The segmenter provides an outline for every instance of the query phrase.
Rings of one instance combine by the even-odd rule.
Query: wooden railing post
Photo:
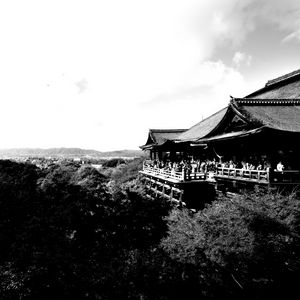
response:
[[[266,176],[268,184],[270,185],[272,179],[271,176],[270,172],[270,168],[268,168],[267,171],[267,176]]]
[[[182,205],[183,191],[180,192],[179,202],[180,208]]]
[[[153,195],[152,192],[152,186],[153,184],[152,179],[151,177],[149,186],[149,190],[151,197]]]

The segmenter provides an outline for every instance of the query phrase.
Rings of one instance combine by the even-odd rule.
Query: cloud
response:
[[[149,121],[154,125],[151,127],[161,127],[168,126],[175,127],[181,125],[181,127],[186,127],[187,118],[189,118],[191,125],[199,121],[199,115],[206,117],[229,104],[229,95],[233,95],[239,97],[244,96],[246,83],[240,72],[234,68],[226,66],[222,61],[204,61],[186,78],[182,85],[171,91],[160,94],[141,104],[141,108],[150,115],[156,116]],[[169,121],[169,125],[165,124],[165,119]]]
[[[88,87],[88,82],[87,80],[83,78],[84,79],[82,79],[79,81],[75,82],[75,84],[78,89],[78,94],[80,94],[84,92],[85,92]]]
[[[283,44],[284,43],[288,43],[292,41],[300,42],[300,28],[299,30],[291,33],[282,39]]]
[[[278,25],[280,30],[293,31],[300,29],[300,2],[297,0],[285,0],[284,3],[279,0],[268,0],[259,5],[257,1],[256,13],[265,20]]]
[[[208,4],[204,5],[200,8],[195,10],[195,18],[193,22],[193,27],[194,31],[202,41],[206,42],[206,50],[211,54],[218,47],[230,46],[236,48],[242,45],[245,41],[248,35],[267,23],[275,25],[274,30],[292,33],[299,30],[300,26],[300,0],[286,0],[283,5],[282,0],[242,0],[230,0],[224,1],[210,0]]]
[[[235,52],[235,53],[232,60],[233,60],[233,63],[238,67],[239,67],[243,64],[247,66],[250,66],[252,60],[252,56],[245,53],[239,52]]]

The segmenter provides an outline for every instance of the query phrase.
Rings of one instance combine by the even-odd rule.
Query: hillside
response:
[[[122,150],[101,152],[96,150],[76,148],[51,148],[47,149],[37,148],[12,148],[10,149],[0,149],[0,158],[9,157],[67,157],[93,157],[97,158],[110,157],[136,157],[143,156],[143,152],[140,150]]]

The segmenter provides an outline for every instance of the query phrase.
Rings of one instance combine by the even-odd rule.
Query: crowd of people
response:
[[[168,171],[182,172],[184,170],[192,172],[192,173],[197,172],[201,172],[205,173],[209,171],[215,171],[217,167],[217,162],[214,160],[202,160],[204,161],[196,160],[192,159],[188,160],[187,159],[179,161],[175,161],[173,162],[169,160],[163,161],[165,160],[157,160],[159,159],[155,160],[147,161],[147,165],[154,168],[161,169]]]
[[[269,171],[271,168],[271,164],[267,161],[263,160],[255,163],[253,162],[242,161],[240,162],[234,162],[233,160],[225,161],[218,161],[215,159],[210,160],[210,159],[203,160],[197,159],[196,160],[192,158],[193,159],[185,159],[180,161],[160,160],[156,159],[156,160],[147,161],[147,166],[168,171],[182,172],[184,170],[191,173],[198,172],[204,173],[211,172],[215,172],[219,168],[239,169],[244,170],[260,170]],[[284,169],[283,163],[279,162],[276,167],[275,171],[280,171],[281,173]]]

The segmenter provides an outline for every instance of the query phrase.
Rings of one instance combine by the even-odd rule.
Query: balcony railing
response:
[[[162,168],[153,167],[145,163],[143,166],[143,172],[149,175],[160,177],[165,179],[169,179],[180,182],[184,181],[197,180],[204,180],[206,177],[205,173],[201,172],[188,172],[187,170],[183,170],[180,172],[173,170],[166,169]]]
[[[191,172],[186,169],[184,169],[180,172],[163,168],[154,167],[146,162],[143,166],[143,173],[152,176],[177,182],[183,182],[195,180],[204,180],[213,181],[219,179],[228,179],[241,181],[245,181],[257,183],[268,184],[300,184],[300,170],[285,170],[281,172],[276,171],[262,170],[252,169],[254,170],[245,169],[231,168],[221,167],[217,167],[214,172]]]
[[[276,184],[300,184],[300,170],[285,170],[282,172],[275,171],[270,174],[270,181]]]
[[[265,170],[255,170],[257,169],[252,170],[242,169],[232,168],[218,167],[217,170],[214,175],[215,178],[228,178],[242,180],[268,183],[269,181],[269,172]]]
[[[184,179],[182,172],[177,172],[175,171],[162,169],[149,166],[144,165],[143,168],[143,170],[144,172],[150,174],[148,175],[160,176],[173,179],[175,180],[179,180],[180,181]]]

